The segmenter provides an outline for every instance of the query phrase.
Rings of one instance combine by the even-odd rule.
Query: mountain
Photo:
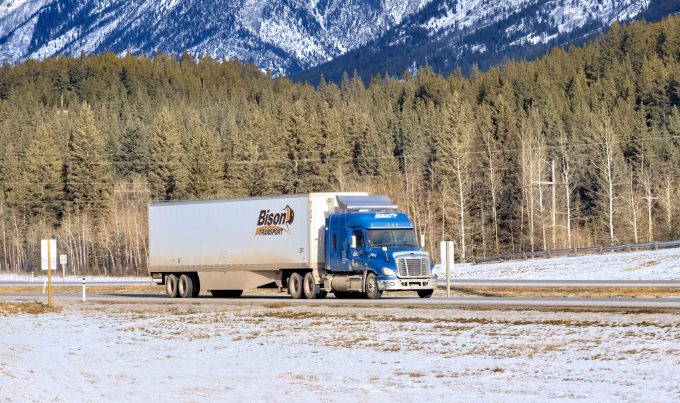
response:
[[[320,74],[338,80],[344,71],[358,70],[365,77],[378,73],[400,73],[410,66],[428,64],[441,72],[476,63],[482,68],[497,64],[507,57],[533,57],[552,47],[583,40],[604,29],[614,21],[637,19],[656,8],[664,15],[678,10],[677,1],[661,0],[381,0],[0,0],[0,62],[16,63],[31,58],[39,59],[59,55],[74,56],[111,51],[117,54],[152,54],[162,52],[177,55],[187,52],[197,57],[208,55],[217,59],[236,59],[253,63],[278,75],[288,75],[316,82]]]
[[[157,52],[176,54],[187,52],[195,56],[208,55],[216,59],[228,58],[250,62],[279,74],[297,72],[334,58],[379,36],[425,5],[430,0],[286,0],[278,1],[256,0],[0,0],[0,62],[16,63],[31,58],[39,59],[56,55],[78,56],[82,52],[87,54],[111,51],[117,54],[153,54]]]
[[[612,23],[641,19],[655,21],[680,11],[680,3],[676,0],[603,0],[593,1],[571,0],[470,0],[466,1],[442,0],[429,3],[418,12],[406,17],[403,22],[387,31],[381,36],[358,48],[320,65],[294,75],[299,80],[317,82],[321,74],[329,81],[340,81],[344,72],[356,70],[366,81],[376,74],[400,75],[407,69],[428,65],[438,72],[446,73],[458,68],[468,74],[475,64],[481,71],[501,64],[508,59],[532,59],[545,53],[554,47],[572,44],[582,44],[599,33],[607,30]]]

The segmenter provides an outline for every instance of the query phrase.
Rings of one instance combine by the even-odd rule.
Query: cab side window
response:
[[[363,249],[364,247],[364,241],[363,234],[361,230],[355,230],[354,229],[353,234],[356,238],[356,243],[357,249]]]

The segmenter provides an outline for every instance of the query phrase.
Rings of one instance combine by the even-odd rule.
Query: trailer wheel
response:
[[[193,290],[192,297],[195,298],[199,297],[200,291],[200,281],[197,273],[192,274],[193,284]]]
[[[303,277],[297,272],[293,272],[290,276],[288,280],[288,291],[290,295],[291,295],[293,299],[300,299],[303,295]]]
[[[365,291],[366,296],[370,299],[379,299],[382,295],[382,291],[378,289],[377,280],[375,274],[371,272],[367,274],[366,278]]]
[[[194,289],[194,283],[191,275],[186,274],[182,274],[179,278],[178,287],[177,285],[178,291],[178,295],[182,298],[189,298],[193,297]]]
[[[169,274],[166,278],[166,292],[168,296],[172,298],[176,298],[178,295],[178,277],[174,274]]]
[[[212,290],[210,291],[213,297],[218,298],[237,298],[241,296],[243,292],[243,290]]]
[[[430,298],[433,294],[434,290],[433,289],[431,290],[418,290],[417,293],[420,298]]]
[[[303,281],[303,289],[304,297],[308,299],[313,299],[318,298],[320,290],[319,289],[319,285],[315,283],[314,278],[311,272],[305,274]]]

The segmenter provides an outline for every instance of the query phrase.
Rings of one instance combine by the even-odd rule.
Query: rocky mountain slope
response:
[[[251,62],[278,75],[286,74],[313,80],[321,74],[337,78],[343,71],[360,70],[362,74],[400,72],[409,67],[427,63],[444,72],[462,64],[478,63],[482,68],[496,64],[508,55],[532,56],[550,47],[586,38],[608,26],[614,21],[625,21],[640,17],[659,4],[671,4],[670,10],[679,8],[666,0],[382,0],[283,0],[274,2],[263,0],[0,0],[0,62],[16,63],[31,58],[39,59],[59,55],[75,56],[110,51],[120,55],[131,53],[151,55],[162,52],[178,55],[187,52],[197,57],[203,55]]]

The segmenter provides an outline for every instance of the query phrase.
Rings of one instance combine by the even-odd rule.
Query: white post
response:
[[[45,294],[45,292],[47,284],[47,278],[45,278],[44,281],[42,294]]]
[[[450,281],[451,273],[453,268],[454,260],[454,241],[448,241],[446,251],[446,267],[447,289],[447,298],[451,297],[450,296]]]
[[[82,301],[85,302],[86,302],[86,279],[84,276],[82,279]]]

